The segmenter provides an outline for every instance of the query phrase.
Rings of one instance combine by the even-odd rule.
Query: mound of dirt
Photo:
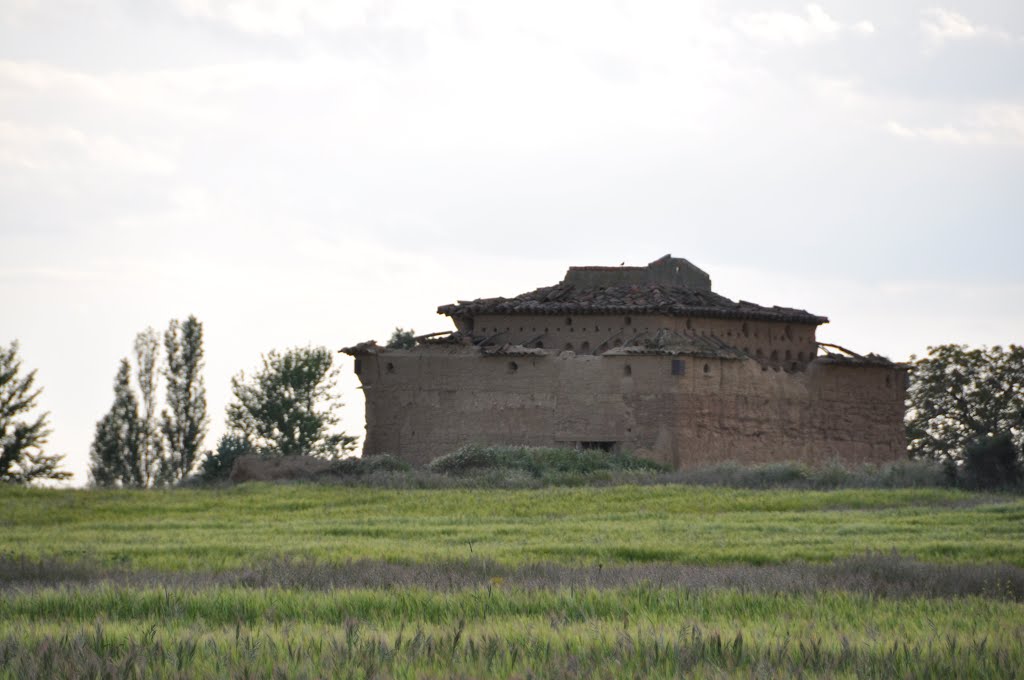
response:
[[[236,459],[230,474],[230,480],[235,483],[251,481],[306,480],[314,479],[328,471],[333,464],[329,461],[309,456],[269,456],[245,455]]]

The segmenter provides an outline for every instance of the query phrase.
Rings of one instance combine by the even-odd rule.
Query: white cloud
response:
[[[841,24],[831,17],[818,4],[808,4],[803,15],[780,11],[767,11],[744,14],[736,18],[735,24],[738,30],[748,37],[765,42],[784,43],[799,45],[805,45],[831,39],[837,37],[842,28]]]
[[[971,22],[968,18],[961,14],[951,10],[940,8],[931,8],[922,11],[921,28],[926,37],[932,44],[937,45],[950,41],[957,41],[987,38],[1005,41],[1009,39],[1009,34],[1004,31],[980,24]]]
[[[923,140],[940,143],[963,145],[995,145],[1024,146],[1024,106],[1008,104],[991,104],[979,108],[966,120],[957,124],[911,126],[895,121],[887,121],[886,128],[889,133],[902,138]]]
[[[28,170],[73,170],[79,172],[93,172],[100,168],[147,174],[166,174],[174,171],[176,165],[167,150],[158,150],[149,144],[127,141],[109,135],[91,136],[70,126],[33,127],[0,120],[0,164],[5,164]]]
[[[866,35],[874,34],[876,32],[876,28],[872,22],[864,20],[852,24],[852,31]]]
[[[177,0],[178,7],[184,16],[222,22],[242,32],[253,34],[295,37],[304,33],[308,24],[333,30],[365,25],[367,18],[367,4],[356,2],[333,2],[320,0],[210,0]]]

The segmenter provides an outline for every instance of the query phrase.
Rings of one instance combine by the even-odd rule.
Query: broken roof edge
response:
[[[910,364],[895,362],[882,355],[871,353],[862,355],[840,345],[820,341],[816,343],[819,349],[825,352],[825,356],[817,356],[814,361],[819,363],[852,366],[900,368],[904,369],[911,368]]]
[[[378,345],[375,340],[368,340],[349,347],[344,347],[338,350],[338,353],[343,353],[352,356],[361,356],[377,354],[386,349]]]
[[[830,322],[829,318],[801,310],[775,307],[758,310],[698,307],[675,307],[661,308],[654,306],[635,306],[623,305],[600,307],[590,307],[569,303],[531,307],[527,306],[515,307],[503,304],[515,298],[494,298],[485,300],[465,301],[437,307],[437,314],[445,316],[464,319],[486,314],[498,314],[515,316],[524,315],[548,316],[553,315],[626,315],[704,318],[723,318],[741,320],[777,322],[821,326]]]

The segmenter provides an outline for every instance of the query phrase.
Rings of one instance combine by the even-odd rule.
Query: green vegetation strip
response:
[[[897,551],[906,556],[943,563],[996,563],[1024,566],[1024,500],[1018,496],[973,494],[960,491],[933,489],[805,491],[781,490],[760,491],[682,486],[553,487],[531,490],[393,490],[342,486],[254,484],[216,490],[89,491],[0,488],[0,552],[33,558],[85,559],[123,568],[190,571],[235,569],[284,556],[338,563],[354,558],[417,563],[487,558],[505,564],[544,562],[593,565],[638,562],[670,562],[692,564],[783,564],[799,560],[820,563],[873,551]]]
[[[845,593],[808,595],[754,594],[725,589],[702,592],[645,586],[611,590],[524,591],[496,585],[447,594],[408,587],[394,592],[357,590],[322,592],[301,590],[221,588],[195,590],[102,588],[82,590],[45,590],[5,597],[0,606],[0,677],[317,677],[341,674],[347,677],[526,677],[645,677],[800,674],[813,677],[1012,677],[1024,664],[1024,605],[978,598],[889,600]]]

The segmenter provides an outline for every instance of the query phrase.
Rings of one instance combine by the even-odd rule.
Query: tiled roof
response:
[[[814,315],[803,310],[775,306],[767,307],[744,301],[735,302],[711,291],[653,283],[620,285],[592,288],[579,288],[571,284],[562,283],[555,286],[541,288],[512,298],[493,298],[464,301],[439,307],[438,313],[453,317],[470,318],[483,314],[549,314],[553,315],[608,314],[651,314],[675,316],[725,318],[787,322],[819,325],[828,321],[826,317]]]

